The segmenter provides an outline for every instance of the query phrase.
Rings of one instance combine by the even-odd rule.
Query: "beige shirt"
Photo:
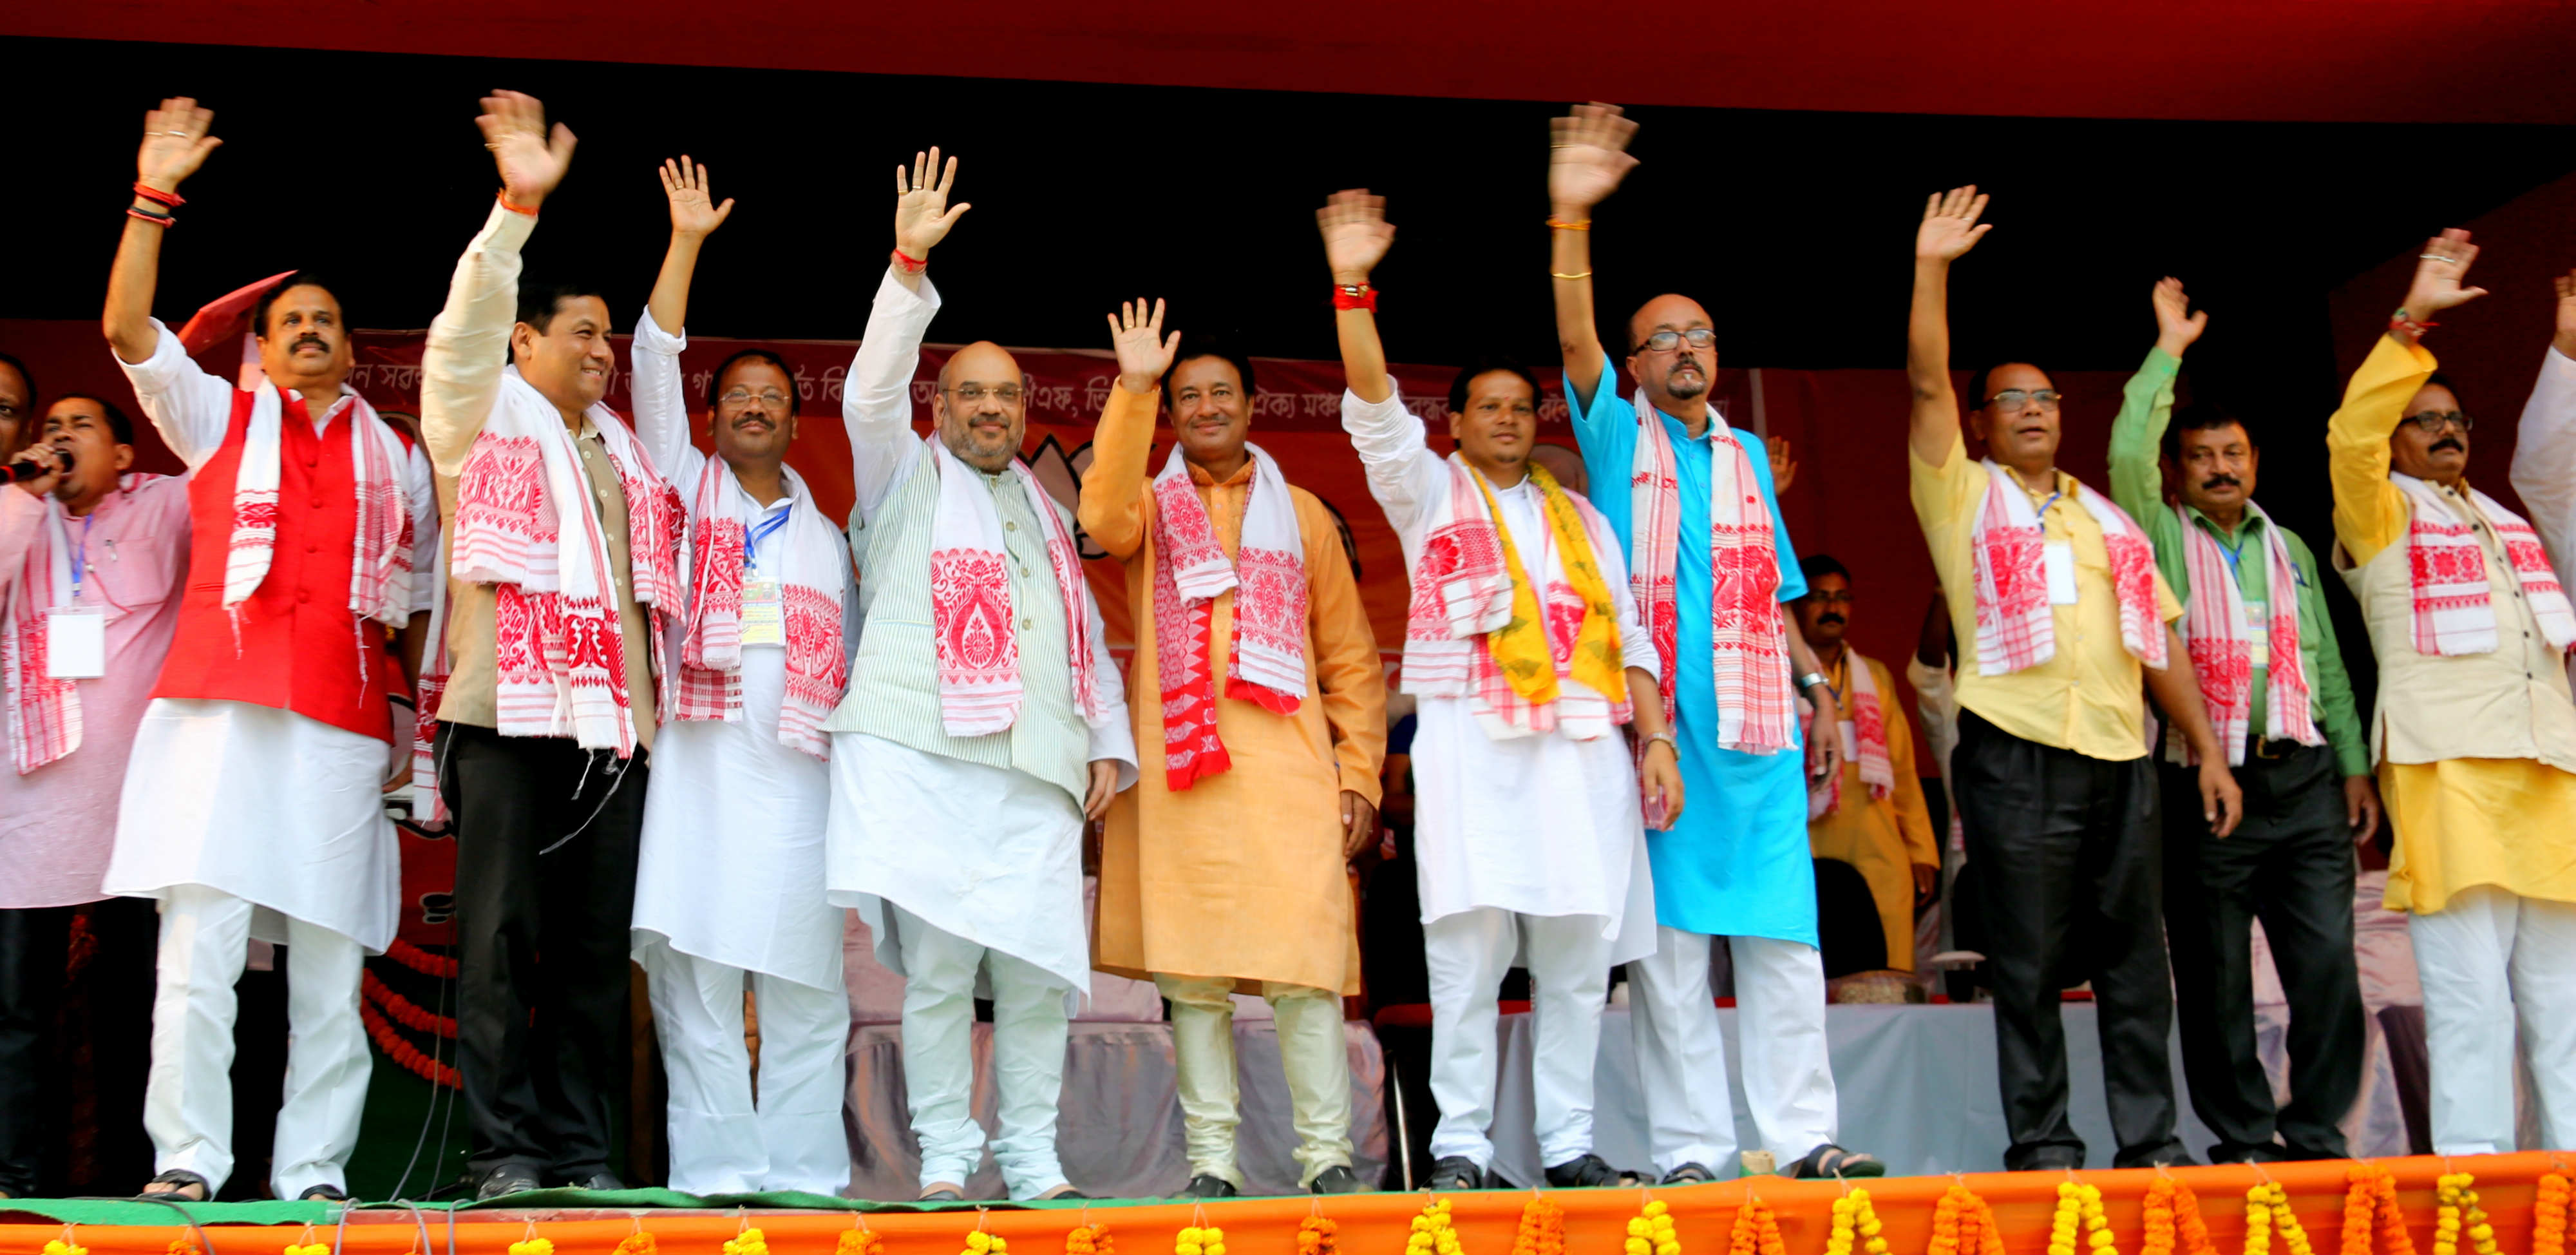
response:
[[[432,461],[443,528],[442,546],[452,546],[458,484],[463,465],[497,398],[515,314],[521,249],[536,219],[497,207],[458,264],[447,305],[433,323],[422,358],[422,433]],[[609,577],[618,606],[629,695],[638,747],[649,750],[658,721],[646,620],[632,593],[627,507],[620,479],[595,426],[584,417],[576,443],[609,551]],[[450,580],[445,639],[452,671],[437,714],[446,722],[496,727],[496,592],[493,586]]]

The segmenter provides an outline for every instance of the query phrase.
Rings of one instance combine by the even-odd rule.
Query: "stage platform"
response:
[[[958,1204],[937,1208],[814,1199],[700,1200],[656,1190],[601,1194],[549,1190],[453,1211],[288,1203],[196,1205],[194,1230],[160,1205],[125,1202],[0,1202],[0,1252],[30,1254],[63,1237],[97,1255],[171,1255],[174,1242],[196,1242],[203,1255],[270,1255],[290,1244],[317,1243],[337,1255],[506,1255],[510,1244],[535,1235],[551,1241],[555,1255],[608,1255],[633,1233],[651,1234],[657,1255],[713,1255],[747,1223],[761,1229],[772,1255],[831,1255],[842,1233],[864,1225],[884,1238],[884,1255],[955,1255],[978,1225],[1007,1239],[1013,1255],[1053,1255],[1069,1229],[1087,1220],[1105,1224],[1127,1255],[1161,1255],[1186,1224],[1221,1225],[1228,1250],[1245,1255],[1292,1255],[1299,1222],[1318,1213],[1336,1222],[1339,1249],[1352,1255],[1396,1255],[1425,1196],[1409,1194],[1239,1199],[1200,1205],[1146,1199],[1018,1206]],[[1577,1255],[1615,1255],[1625,1226],[1649,1194],[1670,1205],[1685,1252],[1719,1255],[1738,1207],[1755,1195],[1776,1210],[1788,1253],[1822,1252],[1840,1184],[1763,1178],[1681,1188],[1548,1191],[1566,1213],[1566,1250]],[[2142,1198],[2159,1173],[2134,1170],[2113,1172],[1940,1175],[1866,1181],[1892,1252],[1913,1255],[1928,1248],[1935,1202],[1956,1181],[1988,1200],[2012,1255],[2043,1251],[2058,1184],[2070,1177],[2100,1186],[2118,1252],[2139,1251]],[[2528,1153],[2452,1160],[2430,1157],[2377,1161],[2392,1171],[2416,1251],[2432,1252],[2436,1175],[2453,1170],[2472,1172],[2501,1255],[2531,1252],[2536,1181],[2545,1173],[2568,1171],[2567,1157]],[[2339,1236],[2349,1160],[2302,1164],[2188,1168],[2170,1174],[2194,1190],[2218,1253],[2242,1249],[2244,1191],[2264,1179],[2280,1182],[2319,1255],[2345,1255]],[[1481,1191],[1449,1195],[1465,1255],[1507,1255],[1528,1191]],[[753,1201],[826,1206],[751,1208]]]

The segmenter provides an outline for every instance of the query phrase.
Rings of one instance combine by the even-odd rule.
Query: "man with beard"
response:
[[[393,736],[380,653],[386,627],[404,630],[405,681],[426,633],[427,570],[438,532],[426,463],[345,381],[353,361],[342,307],[325,283],[299,272],[265,291],[252,311],[263,381],[248,392],[199,368],[151,311],[162,237],[183,201],[176,190],[221,142],[207,133],[212,113],[178,97],[149,114],[103,322],[111,347],[164,442],[188,465],[192,550],[172,644],[134,738],[104,890],[159,899],[162,920],[146,1123],[157,1153],[151,1192],[186,1199],[211,1197],[231,1171],[234,990],[252,937],[287,944],[290,1049],[269,1182],[279,1198],[342,1197],[371,1063],[358,1005],[362,957],[391,943],[398,911],[398,848],[379,793]]]
[[[2206,327],[2207,313],[2190,314],[2181,282],[2167,277],[2152,292],[2159,340],[2127,387],[2109,446],[2112,498],[2147,531],[2167,584],[2184,592],[2182,631],[2201,693],[2245,800],[2241,827],[2223,842],[2194,813],[2198,773],[2181,738],[2168,735],[2163,768],[2165,912],[2189,1091],[2195,1110],[2220,1139],[2208,1152],[2214,1162],[2341,1158],[2348,1152],[2340,1124],[2361,1084],[2365,1033],[2354,941],[2355,842],[2372,840],[2380,813],[2368,753],[2311,551],[2251,501],[2260,454],[2245,424],[2207,405],[2173,415],[2174,379],[2182,355]],[[2256,1051],[2250,932],[2259,917],[2290,1008],[2288,1043],[2292,1100],[2276,1109],[2272,1084]],[[2158,457],[2159,442],[2179,500],[2167,504]]]
[[[1807,592],[1793,605],[1801,634],[1814,649],[1843,714],[1838,733],[1843,751],[1840,771],[1809,789],[1809,842],[1814,858],[1839,860],[1857,869],[1869,886],[1886,939],[1886,968],[1906,973],[1912,971],[1916,911],[1933,899],[1939,880],[1939,852],[1913,755],[1914,738],[1888,667],[1849,648],[1846,639],[1854,598],[1850,574],[1837,559],[1817,553],[1800,561]]]
[[[1593,1076],[1610,967],[1654,951],[1655,889],[1646,870],[1646,823],[1665,824],[1685,813],[1683,779],[1655,689],[1657,656],[1638,624],[1616,543],[1603,515],[1531,461],[1538,383],[1524,367],[1476,362],[1457,374],[1449,399],[1451,456],[1431,452],[1424,423],[1406,408],[1386,368],[1369,277],[1394,237],[1380,200],[1362,190],[1337,193],[1317,215],[1335,285],[1336,320],[1347,380],[1342,419],[1406,556],[1413,586],[1400,684],[1420,701],[1412,753],[1418,791],[1415,847],[1433,1028],[1430,1086],[1440,1110],[1428,1187],[1439,1192],[1491,1185],[1499,985],[1517,961],[1529,968],[1534,1008],[1533,1129],[1550,1187],[1635,1184],[1593,1151]],[[1619,728],[1633,719],[1639,742],[1633,758]]]
[[[677,617],[680,502],[626,422],[601,403],[613,365],[606,303],[586,288],[521,284],[521,251],[567,167],[575,138],[559,124],[549,138],[540,101],[512,91],[484,98],[480,125],[503,185],[495,205],[456,268],[446,306],[433,322],[423,354],[423,429],[451,527],[442,664],[424,687],[423,721],[436,720],[438,789],[455,820],[460,953],[458,1054],[478,1198],[550,1185],[621,1189],[609,1167],[611,1106],[622,1086],[628,1042],[628,961],[638,839],[659,695],[651,637]]]
[[[1973,376],[1970,425],[1990,452],[1982,461],[1967,458],[1948,362],[1947,270],[1992,227],[1976,223],[1987,201],[1970,186],[1930,197],[1918,230],[1907,364],[1914,397],[1909,439],[1912,498],[1961,642],[1975,646],[1956,678],[1960,728],[1952,769],[1970,861],[1987,869],[1977,879],[1996,1014],[1999,1076],[2012,1170],[2067,1169],[2084,1163],[2084,1147],[2067,1116],[2067,1066],[2059,1004],[2063,984],[2090,978],[2098,1008],[2104,1072],[2119,1167],[2185,1162],[2177,1140],[2167,1041],[2172,1012],[2159,892],[2158,788],[2142,739],[2141,682],[2199,757],[2196,783],[2202,817],[2220,838],[2235,830],[2241,798],[2190,672],[2169,664],[2184,648],[2168,624],[2182,613],[2156,567],[2147,534],[2115,504],[2057,468],[2060,397],[2039,367],[2010,361]]]
[[[1218,345],[1161,337],[1163,306],[1136,302],[1111,320],[1121,374],[1101,417],[1080,499],[1083,531],[1124,565],[1137,649],[1130,706],[1146,767],[1139,786],[1112,805],[1103,839],[1095,946],[1100,969],[1153,982],[1170,1003],[1194,1197],[1234,1196],[1245,1184],[1235,1156],[1238,1103],[1231,998],[1238,991],[1266,998],[1272,1007],[1298,1135],[1299,1186],[1323,1194],[1361,1189],[1350,1167],[1351,1087],[1341,998],[1362,992],[1348,861],[1378,841],[1378,772],[1385,734],[1385,677],[1336,521],[1318,498],[1287,483],[1270,454],[1248,440],[1254,386],[1250,360]],[[1157,387],[1170,399],[1175,444],[1159,475],[1147,476]]]
[[[632,344],[637,437],[687,500],[692,560],[683,574],[687,614],[664,647],[679,669],[674,699],[664,705],[641,834],[633,924],[635,956],[645,969],[669,1084],[670,1187],[691,1194],[792,1191],[835,1196],[849,1183],[851,1164],[841,1116],[849,1006],[841,972],[843,916],[820,892],[829,783],[823,722],[842,696],[859,618],[847,546],[785,459],[797,431],[798,385],[774,353],[745,349],[718,366],[707,388],[714,459],[692,447],[681,365],[689,288],[702,242],[732,211],[711,203],[706,170],[685,157],[662,168],[673,228],[667,257]],[[756,999],[761,1048],[757,1107],[743,1026],[746,974]]]
[[[99,901],[115,832],[119,790],[138,723],[174,636],[189,548],[188,488],[185,479],[128,471],[134,457],[132,424],[122,410],[99,398],[72,394],[49,406],[39,442],[15,460],[34,474],[0,496],[0,600],[7,608],[0,658],[7,671],[8,764],[0,776],[0,986],[0,1197],[36,1196],[46,1146],[64,1128],[56,1023],[76,906]],[[130,995],[126,971],[101,972],[101,1006],[145,995],[150,970],[137,963]],[[93,934],[129,923],[125,910],[91,913]],[[101,1092],[120,1087],[129,1078],[108,1075]]]
[[[2380,784],[2395,835],[2385,905],[2405,912],[2423,986],[2432,1071],[2432,1148],[2443,1155],[2507,1152],[2516,1147],[2516,1037],[2531,1075],[2543,1147],[2576,1148],[2576,716],[2564,663],[2576,636],[2576,615],[2534,527],[2466,483],[2472,420],[2421,341],[2433,318],[2485,292],[2461,284],[2479,249],[2454,229],[2427,242],[2403,305],[2352,380],[2327,432],[2339,569],[2361,603],[2379,665],[2375,732]],[[2563,523],[2576,485],[2566,434],[2576,419],[2576,274],[2557,279],[2556,330],[2524,417],[2514,479],[2538,517]]]
[[[934,149],[896,171],[895,245],[843,392],[857,504],[849,525],[866,621],[848,695],[824,726],[832,736],[825,883],[833,904],[857,908],[871,928],[878,960],[906,978],[902,1020],[903,1064],[924,1200],[960,1199],[987,1143],[971,1109],[978,975],[991,989],[1000,1135],[990,1145],[1012,1199],[1076,1197],[1057,1156],[1055,1131],[1072,996],[1090,974],[1081,874],[1081,833],[1138,774],[1123,692],[1074,544],[1071,519],[1019,460],[1028,397],[1017,360],[989,341],[966,345],[943,364],[931,408],[936,429],[928,441],[913,436],[911,390],[922,338],[940,302],[925,261],[969,206],[947,204],[957,165]]]
[[[1725,1074],[1725,1050],[1709,984],[1712,937],[1727,936],[1746,1030],[1739,1035],[1745,1095],[1765,1150],[1795,1177],[1879,1175],[1884,1167],[1836,1145],[1837,1103],[1825,1038],[1825,994],[1813,870],[1806,834],[1808,785],[1840,774],[1839,737],[1801,738],[1798,694],[1804,694],[1817,727],[1833,729],[1842,717],[1815,657],[1780,608],[1805,592],[1759,438],[1731,429],[1709,399],[1717,366],[1714,329],[1704,308],[1683,295],[1658,295],[1636,311],[1626,326],[1626,367],[1638,390],[1622,399],[1595,327],[1589,215],[1637,162],[1624,150],[1636,127],[1611,106],[1593,104],[1555,121],[1549,181],[1556,319],[1569,403],[1591,480],[1630,487],[1596,502],[1626,546],[1640,622],[1659,650],[1662,703],[1677,732],[1682,773],[1699,802],[1690,819],[1649,835],[1659,930],[1656,954],[1629,966],[1640,1071],[1652,1114],[1649,1136],[1655,1167],[1674,1183],[1711,1180],[1737,1149],[1726,1089],[1705,1079]]]

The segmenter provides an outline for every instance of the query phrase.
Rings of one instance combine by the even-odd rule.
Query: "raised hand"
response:
[[[951,208],[947,203],[957,169],[957,159],[949,156],[942,168],[940,150],[934,146],[925,154],[917,152],[914,163],[908,170],[899,165],[895,173],[898,198],[895,220],[896,248],[914,261],[925,260],[928,251],[943,240],[959,217],[972,206],[962,202]]]
[[[1371,195],[1366,189],[1350,189],[1334,193],[1317,213],[1318,226],[1324,242],[1328,263],[1337,284],[1364,284],[1390,247],[1396,228],[1384,218],[1384,198]]]
[[[1161,333],[1165,311],[1164,301],[1154,300],[1149,319],[1143,297],[1123,304],[1120,312],[1107,316],[1120,373],[1120,385],[1135,394],[1153,393],[1175,356],[1181,333],[1175,330],[1165,339]]]
[[[198,170],[208,155],[223,142],[208,133],[213,112],[197,106],[193,98],[166,98],[159,108],[148,112],[137,161],[138,181],[158,191],[175,192],[179,184]]]
[[[1916,259],[1948,263],[1970,251],[1993,225],[1978,223],[1989,198],[1977,192],[1974,184],[1929,196],[1918,233]]]
[[[2151,302],[2158,325],[2157,349],[2176,359],[2201,336],[2207,324],[2207,312],[2189,313],[2189,302],[2181,280],[2169,276],[2160,280],[2151,291]]]
[[[1551,119],[1549,185],[1551,203],[1557,218],[1582,217],[1611,194],[1638,161],[1625,151],[1639,125],[1625,118],[1618,106],[1595,102],[1575,107],[1568,116]]]
[[[1798,464],[1794,459],[1790,442],[1784,437],[1773,436],[1765,438],[1768,460],[1773,480],[1774,496],[1786,493],[1795,476]]]
[[[2426,241],[2402,309],[2416,321],[2487,294],[2483,288],[2463,286],[2462,281],[2480,249],[2469,241],[2470,232],[2454,227]]]
[[[2576,358],[2576,271],[2571,271],[2568,275],[2556,277],[2554,283],[2557,297],[2553,346],[2562,356]]]
[[[476,120],[495,159],[506,201],[519,208],[533,210],[557,187],[566,173],[576,140],[571,130],[557,122],[549,132],[540,100],[516,91],[499,90],[481,100],[483,112]]]
[[[735,203],[730,197],[719,206],[712,203],[710,169],[685,155],[676,161],[666,160],[660,170],[660,178],[668,198],[673,234],[702,238],[724,223]]]

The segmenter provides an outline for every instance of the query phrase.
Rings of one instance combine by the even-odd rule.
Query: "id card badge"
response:
[[[2075,577],[2075,561],[2070,542],[2047,542],[2044,547],[2044,564],[2049,604],[2054,605],[2073,605],[2078,601]]]
[[[98,607],[73,605],[54,608],[47,613],[47,675],[59,679],[99,678],[104,675],[105,623],[103,612]]]
[[[2251,645],[2251,655],[2257,666],[2268,666],[2269,650],[2269,619],[2267,602],[2249,599],[2243,601],[2245,634]]]
[[[785,641],[780,585],[776,580],[746,580],[743,587],[740,643],[745,646],[784,646]]]
[[[1847,762],[1857,762],[1859,757],[1859,747],[1856,721],[1847,719],[1839,723],[1840,736],[1843,760]]]

